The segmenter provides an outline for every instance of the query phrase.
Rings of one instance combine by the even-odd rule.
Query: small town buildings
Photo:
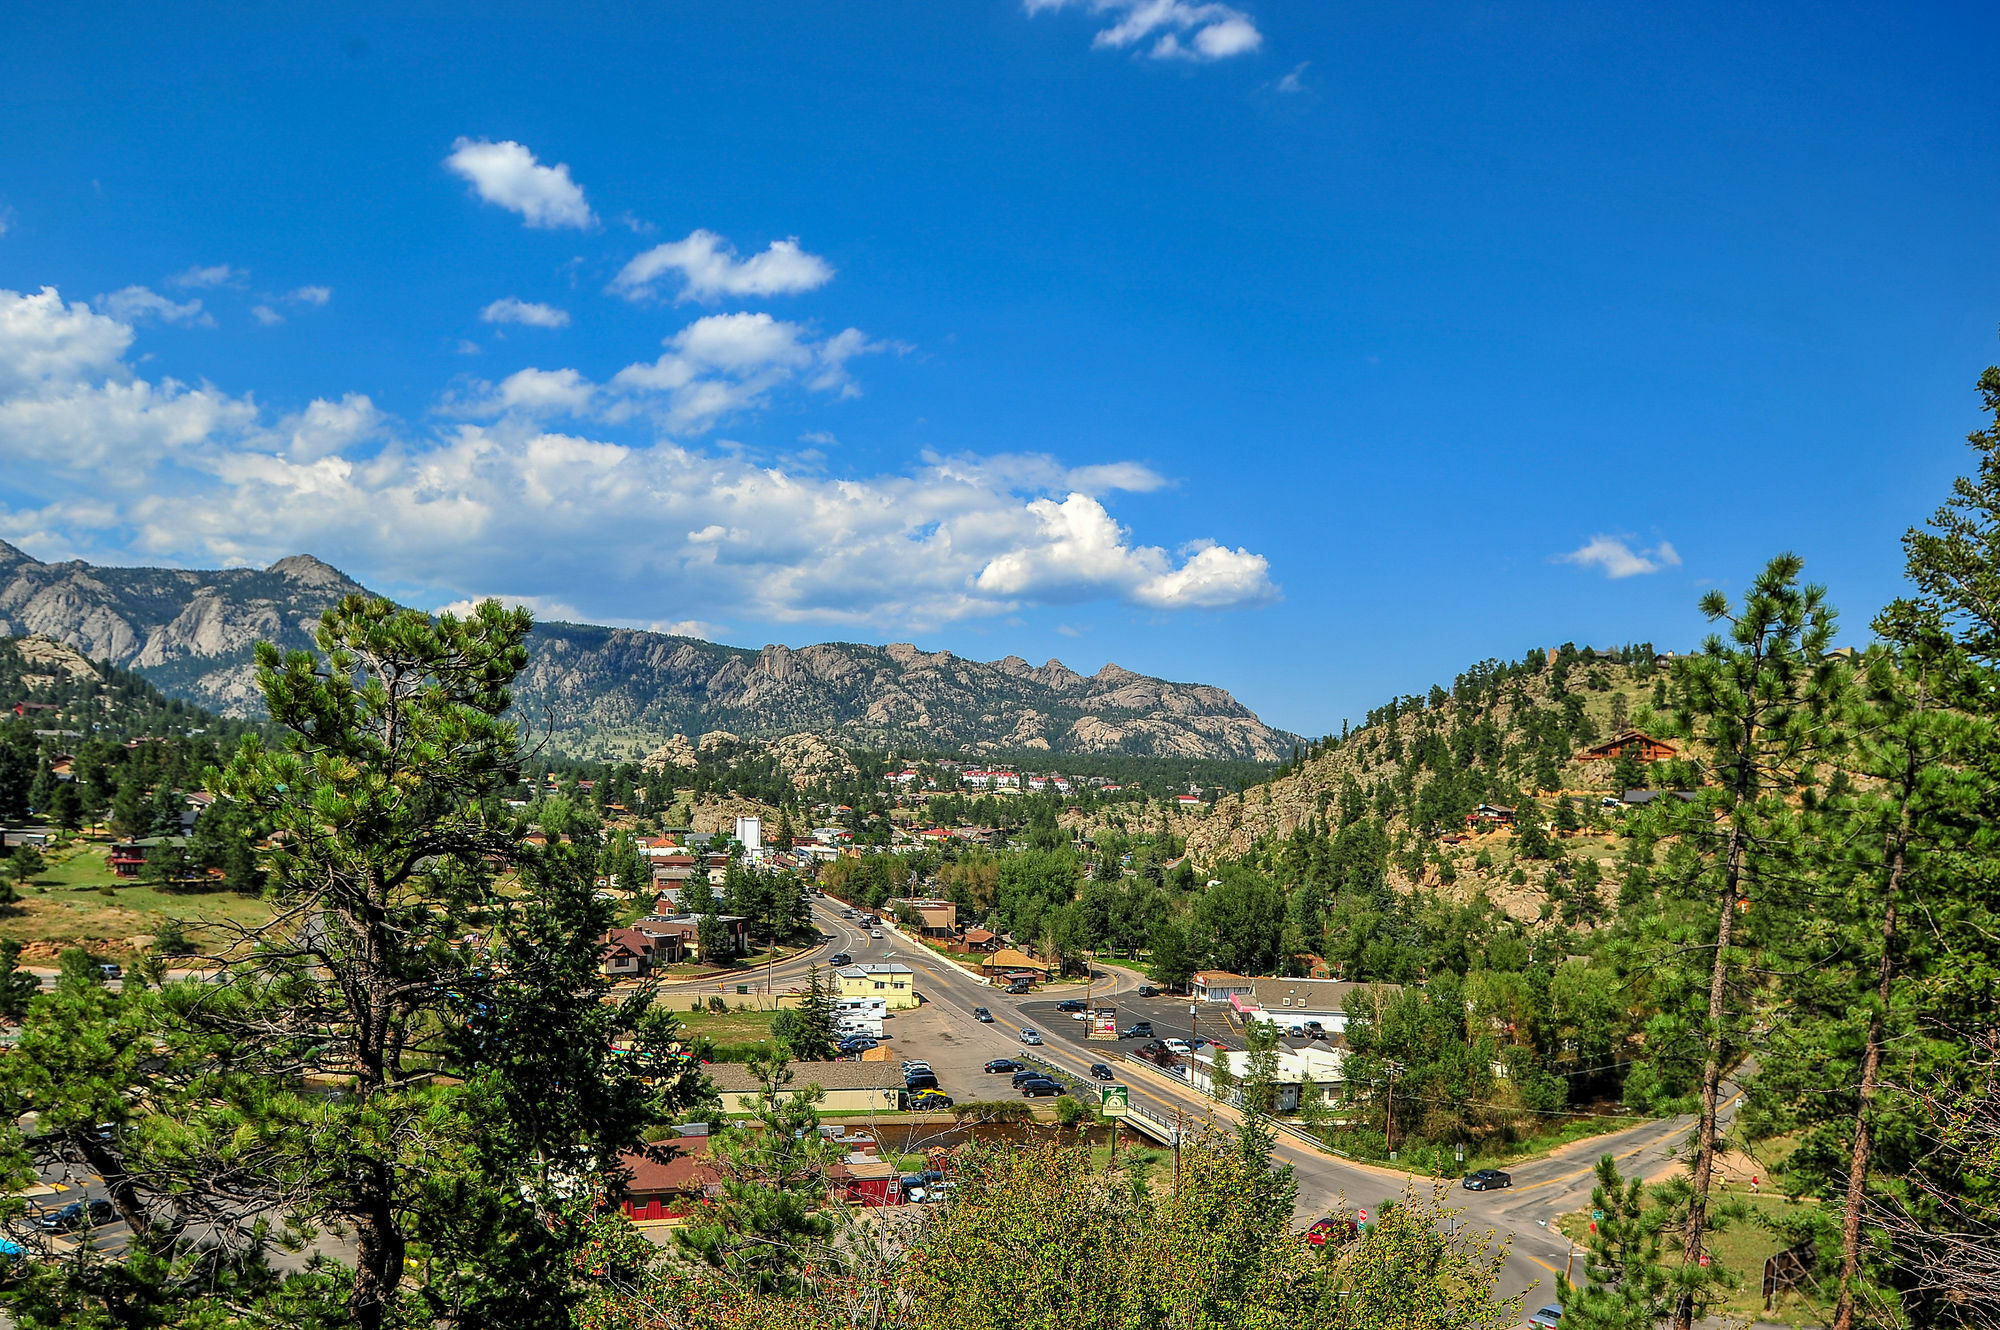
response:
[[[1256,981],[1248,977],[1224,971],[1203,971],[1195,973],[1190,982],[1190,992],[1193,997],[1206,1002],[1227,1002],[1240,995],[1247,998],[1252,992]]]
[[[1283,1046],[1276,1050],[1277,1063],[1273,1083],[1276,1112],[1283,1114],[1298,1113],[1308,1092],[1329,1103],[1335,1099],[1343,1076],[1344,1051],[1319,1043],[1299,1050]],[[1241,1105],[1240,1082],[1249,1070],[1250,1053],[1239,1050],[1220,1050],[1208,1045],[1187,1060],[1189,1085],[1206,1094],[1214,1095],[1217,1062],[1227,1071],[1231,1102]]]
[[[1516,809],[1512,807],[1487,804],[1482,804],[1466,817],[1468,827],[1484,826],[1489,829],[1514,826],[1515,822]]]
[[[1400,991],[1400,984],[1368,984],[1328,979],[1300,979],[1263,977],[1255,980],[1245,1015],[1254,1012],[1271,1019],[1284,1028],[1316,1020],[1328,1034],[1340,1034],[1347,1028],[1351,1006],[1359,1010],[1371,991],[1379,997]]]
[[[879,1061],[844,1061],[795,1065],[793,1081],[776,1092],[782,1102],[811,1086],[818,1086],[826,1095],[818,1108],[821,1115],[897,1110],[905,1082],[900,1063],[884,1059]],[[750,1113],[763,1084],[746,1064],[718,1063],[705,1068],[725,1114]]]
[[[889,910],[899,918],[906,911],[915,915],[922,934],[926,937],[948,937],[956,933],[957,907],[953,902],[937,899],[900,899],[888,901]]]
[[[642,917],[630,926],[610,929],[602,938],[601,972],[615,977],[639,977],[658,967],[697,959],[701,916],[690,914],[655,914]],[[747,920],[739,916],[717,915],[727,929],[733,955],[742,955],[748,952]]]
[[[960,940],[969,952],[991,953],[1004,945],[1004,940],[998,935],[984,928],[976,927],[965,931]]]
[[[884,997],[890,1010],[903,1010],[917,1007],[920,1003],[914,987],[914,972],[907,966],[897,963],[877,963],[845,967],[834,973],[838,983],[837,998]]]

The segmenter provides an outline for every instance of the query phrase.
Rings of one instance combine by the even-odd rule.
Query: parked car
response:
[[[1148,1021],[1140,1021],[1132,1024],[1118,1034],[1119,1039],[1151,1039],[1154,1035],[1153,1025]]]
[[[41,1211],[34,1219],[34,1226],[47,1233],[68,1233],[87,1225],[94,1226],[112,1223],[117,1215],[112,1203],[104,1198],[86,1201],[79,1200],[60,1207]]]
[[[839,1047],[846,1051],[862,1051],[879,1047],[880,1041],[870,1036],[862,1035],[851,1035],[843,1038],[839,1041]]]
[[[1105,1064],[1100,1063],[1092,1065],[1089,1069],[1091,1076],[1101,1081],[1110,1081],[1115,1079],[1115,1073]]]
[[[1314,1020],[1303,1021],[1303,1029],[1306,1037],[1313,1039],[1326,1039],[1328,1035],[1321,1022]]]
[[[1156,987],[1149,984],[1139,986],[1137,990],[1137,996],[1148,998],[1159,996],[1160,990]]]
[[[1475,1171],[1464,1178],[1462,1185],[1465,1190],[1482,1191],[1511,1187],[1511,1177],[1508,1173],[1494,1169],[1488,1168]]]
[[[1163,1041],[1164,1048],[1169,1051],[1182,1056],[1190,1056],[1194,1051],[1192,1046],[1187,1040],[1176,1038],[1169,1038]]]
[[[1026,981],[1017,980],[1007,985],[1003,991],[1011,995],[1023,995],[1031,992],[1031,985]]]
[[[1046,1071],[1040,1068],[1023,1064],[1011,1077],[1011,1084],[1017,1089],[1028,1080],[1041,1079],[1049,1079]]]
[[[924,1198],[923,1181],[919,1175],[903,1175],[899,1180],[900,1188],[906,1200],[912,1202],[921,1203]]]
[[[850,965],[852,961],[851,954],[844,952],[834,954],[829,959],[829,964],[838,967]]]
[[[1154,1054],[1163,1051],[1165,1047],[1164,1040],[1154,1039],[1137,1050],[1142,1055]]]
[[[1087,1003],[1079,999],[1068,999],[1058,1003],[1056,1009],[1061,1012],[1085,1012]]]
[[[933,1073],[927,1072],[914,1072],[905,1075],[906,1089],[912,1093],[924,1090],[939,1090],[939,1085]]]
[[[903,1070],[907,1073],[914,1070],[919,1070],[927,1072],[933,1070],[927,1060],[912,1060],[906,1059],[900,1064]]]
[[[1538,1309],[1529,1320],[1529,1324],[1547,1330],[1558,1330],[1563,1316],[1563,1308],[1558,1304],[1548,1304]]]
[[[1022,1064],[1011,1059],[1002,1058],[991,1060],[985,1064],[984,1069],[985,1073],[1011,1073],[1020,1071],[1024,1069]]]
[[[101,975],[107,980],[120,979],[123,973],[121,966],[115,963],[100,963],[98,967]]]
[[[982,1006],[974,1008],[973,1013],[974,1019],[982,1023],[993,1023],[994,1018],[988,1008]]]
[[[1038,1046],[1044,1043],[1039,1033],[1034,1028],[1024,1028],[1020,1031],[1019,1038],[1024,1045]]]
[[[954,1100],[937,1089],[924,1089],[910,1094],[908,1105],[911,1111],[936,1111],[952,1108]]]
[[[1323,1246],[1328,1241],[1355,1237],[1359,1228],[1353,1219],[1328,1216],[1315,1221],[1306,1231],[1306,1239],[1310,1245]]]
[[[1020,1088],[1024,1098],[1064,1096],[1068,1091],[1056,1081],[1044,1077],[1025,1081]]]

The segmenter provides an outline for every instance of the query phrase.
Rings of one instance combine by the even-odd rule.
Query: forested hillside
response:
[[[1361,855],[1398,888],[1431,887],[1456,900],[1489,899],[1517,918],[1533,920],[1558,911],[1568,923],[1599,923],[1615,905],[1621,879],[1613,835],[1623,810],[1604,806],[1604,798],[1647,787],[1679,787],[1691,779],[1685,763],[1697,747],[1678,739],[1668,696],[1669,675],[1649,644],[1599,650],[1566,645],[1509,662],[1487,659],[1458,676],[1450,689],[1396,698],[1369,713],[1362,729],[1310,743],[1269,781],[1219,800],[1212,809],[1180,814],[1174,825],[1197,862],[1212,865],[1246,855],[1266,859],[1279,853],[1312,865]],[[1639,730],[1675,749],[1675,760],[1584,759],[1583,750],[1629,730]],[[1482,803],[1510,809],[1513,826],[1467,820]]]

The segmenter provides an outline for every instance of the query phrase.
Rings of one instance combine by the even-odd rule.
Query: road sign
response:
[[[1117,1041],[1116,1013],[1114,1009],[1104,1008],[1090,1013],[1088,1018],[1086,1036],[1088,1040],[1113,1042]]]
[[[1604,1212],[1600,1209],[1593,1209],[1591,1217],[1593,1222],[1601,1222],[1604,1218]]]
[[[1117,1119],[1129,1115],[1129,1088],[1123,1085],[1106,1085],[1101,1088],[1101,1112],[1104,1117]]]

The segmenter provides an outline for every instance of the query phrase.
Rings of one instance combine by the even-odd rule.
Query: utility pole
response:
[[[1174,1165],[1174,1193],[1178,1194],[1180,1178],[1180,1148],[1182,1132],[1183,1111],[1177,1102],[1175,1109],[1175,1116],[1173,1137]]]
[[[1385,1130],[1385,1144],[1389,1152],[1393,1155],[1393,1090],[1395,1076],[1404,1069],[1401,1063],[1389,1059],[1387,1066],[1389,1075],[1387,1109],[1387,1116]]]

